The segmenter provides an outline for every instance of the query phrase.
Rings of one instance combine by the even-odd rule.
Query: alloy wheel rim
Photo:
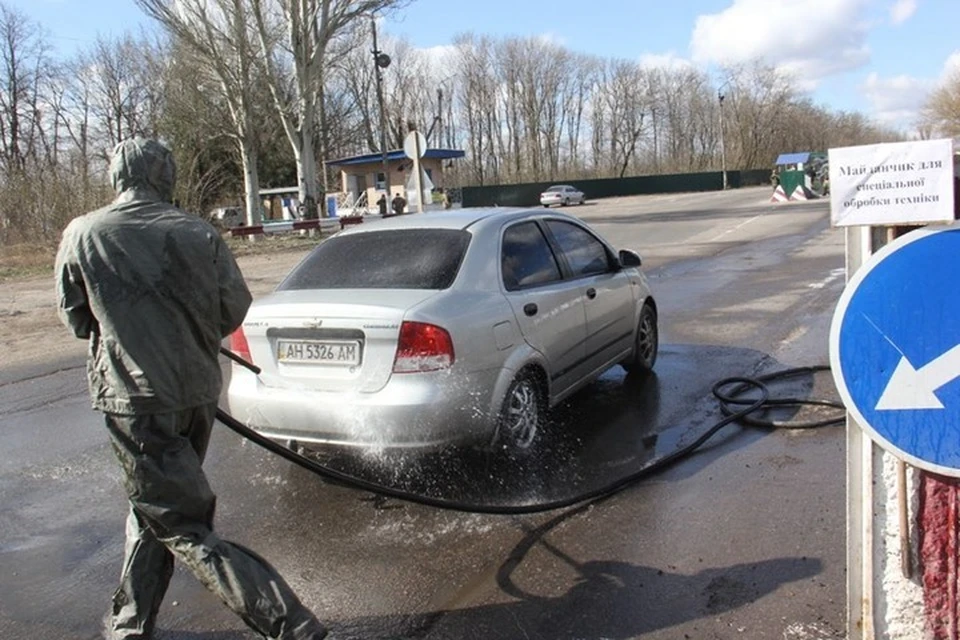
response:
[[[655,328],[653,319],[650,313],[645,313],[641,323],[638,341],[638,347],[642,358],[645,363],[650,363],[655,347]]]
[[[525,380],[515,387],[507,405],[505,425],[515,446],[521,449],[526,449],[531,445],[537,433],[539,422],[539,403],[536,390],[530,381]]]

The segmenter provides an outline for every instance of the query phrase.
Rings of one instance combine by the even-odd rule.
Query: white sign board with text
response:
[[[891,143],[829,149],[829,173],[831,200],[831,221],[834,226],[919,224],[953,221],[954,217],[953,170],[953,141],[948,139]]]

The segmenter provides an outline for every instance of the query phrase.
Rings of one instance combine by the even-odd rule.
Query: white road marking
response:
[[[716,241],[728,234],[733,232],[763,216],[763,214],[759,214],[737,225],[736,226],[721,233],[715,237],[707,241],[709,243]]]
[[[812,289],[822,289],[844,275],[846,272],[846,268],[838,268],[832,270],[825,279],[819,282],[807,284],[807,286]]]

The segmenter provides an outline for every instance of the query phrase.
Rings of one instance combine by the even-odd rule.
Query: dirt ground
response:
[[[5,367],[23,365],[40,361],[85,353],[86,342],[75,338],[60,322],[56,314],[57,302],[52,271],[49,275],[12,279],[0,283],[0,364]],[[237,256],[237,261],[255,298],[271,291],[285,274],[307,253],[308,247],[298,250],[287,250],[276,253]]]

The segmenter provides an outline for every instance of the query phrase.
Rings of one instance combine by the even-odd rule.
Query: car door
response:
[[[636,319],[635,309],[636,305],[634,288],[629,277],[620,267],[618,261],[604,243],[585,227],[566,220],[547,219],[546,224],[549,234],[569,272],[569,277],[576,285],[584,303],[586,318],[585,358],[590,370],[614,360],[631,349]]]
[[[501,241],[501,276],[506,298],[511,306],[525,341],[543,355],[547,363],[553,392],[560,393],[584,375],[585,361],[586,318],[581,284],[564,279],[559,263],[540,226],[534,221],[528,220],[511,225],[504,229]]]

